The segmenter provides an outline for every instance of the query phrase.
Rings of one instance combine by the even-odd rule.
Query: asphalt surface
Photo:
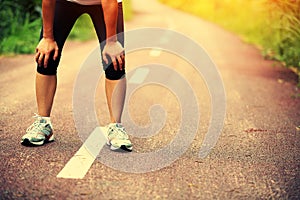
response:
[[[210,95],[204,80],[187,61],[171,53],[146,49],[134,51],[127,55],[127,67],[129,88],[134,80],[130,78],[136,68],[151,63],[156,63],[168,66],[182,76],[190,85],[197,100],[200,117],[196,134],[187,150],[174,161],[160,169],[156,168],[159,162],[164,162],[177,153],[174,149],[168,154],[164,154],[141,166],[148,166],[151,171],[140,173],[131,160],[118,165],[128,167],[130,172],[123,171],[116,164],[121,157],[130,157],[131,153],[111,152],[107,146],[103,147],[99,155],[83,179],[68,179],[55,177],[83,144],[76,128],[73,116],[74,109],[72,105],[74,84],[82,63],[97,45],[97,41],[81,43],[77,42],[67,42],[60,65],[58,87],[52,114],[52,122],[54,126],[56,141],[40,147],[31,148],[20,145],[20,140],[26,129],[33,121],[31,117],[36,111],[34,88],[34,78],[35,66],[32,55],[26,55],[0,58],[0,154],[1,158],[0,173],[0,199],[181,199],[299,199],[300,193],[299,157],[300,153],[300,132],[295,129],[300,123],[300,103],[299,92],[296,87],[298,77],[287,69],[280,67],[272,61],[264,60],[257,48],[243,42],[235,35],[215,25],[198,18],[164,6],[153,0],[145,2],[133,0],[134,12],[134,19],[126,23],[126,30],[148,27],[159,27],[177,31],[191,38],[205,49],[216,64],[223,80],[226,96],[226,116],[224,120],[224,127],[216,145],[205,159],[199,157],[199,150],[209,126],[212,106]],[[194,113],[190,113],[191,119],[182,121],[183,112],[182,107],[190,102],[180,102],[177,94],[171,91],[163,84],[154,83],[138,87],[131,95],[128,101],[125,113],[129,114],[133,124],[125,123],[134,145],[133,155],[145,153],[157,152],[169,144],[175,137],[182,124],[192,124]],[[99,125],[103,126],[109,122],[102,77],[99,82],[95,99],[96,112]],[[139,130],[158,130],[157,134],[150,137],[140,137]],[[171,74],[162,74],[168,84],[173,80]],[[186,142],[183,136],[181,143],[173,144],[180,150]],[[149,111],[152,105],[160,105],[164,111],[160,108]],[[139,129],[138,126],[151,126],[154,129]],[[188,128],[185,134],[190,135]],[[111,161],[105,164],[102,160]]]

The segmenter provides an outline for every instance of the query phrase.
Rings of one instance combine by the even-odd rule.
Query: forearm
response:
[[[101,0],[102,4],[104,16],[104,18],[106,26],[106,30],[107,42],[113,42],[117,41],[116,32],[117,21],[118,11],[118,4],[117,0]]]
[[[56,0],[42,0],[42,9],[43,27],[43,37],[49,39],[54,39],[53,32],[53,23],[54,19],[55,7]]]

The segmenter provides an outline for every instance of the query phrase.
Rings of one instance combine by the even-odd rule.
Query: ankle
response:
[[[53,127],[51,121],[51,117],[50,116],[46,116],[38,115],[39,117],[45,120],[48,125],[49,123],[51,127]]]

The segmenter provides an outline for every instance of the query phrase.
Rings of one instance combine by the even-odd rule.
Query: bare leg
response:
[[[105,79],[105,85],[106,95],[110,116],[111,123],[121,123],[121,119],[123,110],[126,93],[126,79],[125,77],[119,80],[113,80]]]
[[[36,97],[38,109],[38,114],[41,116],[46,117],[50,117],[51,109],[52,109],[53,101],[55,95],[57,83],[57,76],[55,75],[47,76],[49,75],[44,75],[37,73],[36,74]]]

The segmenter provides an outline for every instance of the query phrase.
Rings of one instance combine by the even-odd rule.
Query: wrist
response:
[[[112,36],[107,38],[106,41],[108,43],[113,43],[117,42],[117,36],[115,35]]]
[[[44,40],[48,42],[55,42],[54,38],[52,37],[43,37],[43,41]]]
[[[44,29],[43,34],[43,38],[46,39],[54,40],[54,38],[53,31],[51,30]]]
[[[43,39],[46,40],[50,40],[54,41],[54,37],[47,37],[43,36]]]

